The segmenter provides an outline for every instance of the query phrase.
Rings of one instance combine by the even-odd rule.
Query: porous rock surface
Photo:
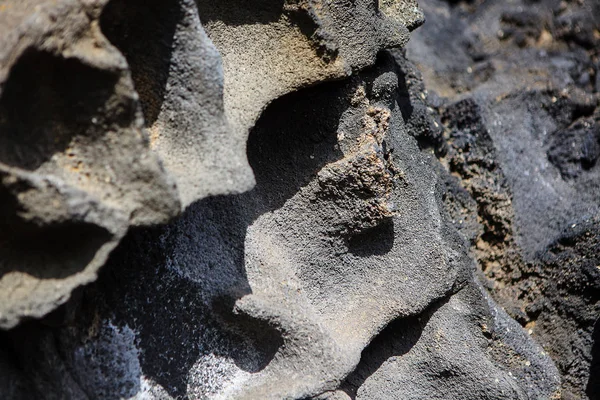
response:
[[[17,1],[3,2],[0,16],[2,31],[0,47],[0,168],[2,212],[0,235],[0,327],[14,327],[22,318],[42,316],[67,300],[74,287],[90,282],[129,227],[165,222],[176,214],[180,207],[172,180],[165,172],[157,156],[148,147],[138,100],[125,59],[103,35],[97,22],[101,9],[99,4],[84,5],[77,1]]]
[[[532,219],[545,209],[514,201],[526,183],[511,180],[511,154],[518,150],[509,139],[501,148],[486,111],[517,124],[512,109],[486,107],[504,85],[468,88],[475,94],[462,98],[456,90],[429,97],[425,84],[437,85],[431,74],[444,60],[427,35],[444,35],[444,23],[419,37],[408,51],[425,72],[424,80],[402,50],[385,50],[406,46],[410,32],[423,23],[423,13],[412,0],[155,1],[127,0],[61,0],[42,2],[7,1],[0,8],[0,120],[0,194],[3,203],[0,290],[0,395],[12,399],[205,399],[550,399],[585,391],[583,380],[594,370],[591,327],[597,314],[597,270],[597,217],[587,215],[598,198],[593,136],[597,96],[578,92],[554,113],[556,131],[582,146],[578,153],[561,148],[559,139],[547,142],[547,158],[562,164],[561,179],[583,179],[575,210],[560,204],[551,210],[559,221],[584,216],[577,230],[543,243],[530,239],[528,232],[553,223]],[[526,306],[508,301],[528,281],[547,289],[525,293],[554,308],[535,314],[550,327],[583,327],[580,375],[566,373],[554,351],[540,347],[520,324],[531,324],[515,312]],[[507,281],[504,274],[509,257],[519,257],[515,268],[537,268],[536,280]],[[435,17],[452,15],[463,6],[430,0],[423,8]],[[581,313],[561,326],[553,318],[569,314],[568,307]],[[562,120],[574,114],[585,120],[573,125]],[[563,300],[563,290],[571,293],[572,303]],[[461,13],[452,29],[465,22]]]
[[[471,242],[471,253],[478,259],[484,283],[494,297],[553,358],[562,376],[562,397],[566,399],[596,398],[600,397],[597,367],[600,357],[597,342],[600,311],[600,224],[600,62],[600,3],[591,1],[448,1],[432,0],[421,4],[432,28],[421,30],[413,36],[407,50],[408,56],[423,73],[423,81],[417,72],[409,73],[415,125],[422,127],[419,141],[434,151],[440,160],[456,178],[450,183],[447,199],[458,228]]]

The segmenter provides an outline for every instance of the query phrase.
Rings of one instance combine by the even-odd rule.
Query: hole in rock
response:
[[[367,257],[375,255],[385,255],[391,250],[394,244],[394,224],[393,219],[390,218],[385,220],[379,225],[362,232],[351,237],[348,242],[348,251],[352,254],[359,257]]]
[[[31,50],[25,52],[12,68],[0,99],[0,162],[11,166],[29,170],[35,170],[55,154],[65,150],[74,136],[84,134],[95,118],[102,121],[104,104],[112,95],[118,76],[88,66],[75,59],[63,59],[48,53]]]
[[[108,231],[98,226],[81,222],[65,222],[42,227],[31,224],[23,224],[17,227],[2,226],[3,233],[0,238],[0,279],[4,274],[16,271],[28,274],[39,279],[63,279],[80,272],[92,261],[100,247],[112,239],[112,235]]]

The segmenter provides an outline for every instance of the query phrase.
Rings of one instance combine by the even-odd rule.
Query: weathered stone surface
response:
[[[202,27],[195,2],[191,0],[173,1],[111,0],[105,8],[100,21],[101,29],[108,38],[123,54],[127,60],[135,87],[139,94],[151,147],[160,157],[168,173],[176,181],[178,193],[184,208],[202,198],[212,195],[242,192],[251,188],[254,180],[245,155],[245,139],[238,139],[232,133],[231,123],[226,118],[223,101],[224,80],[221,56]]]
[[[97,20],[100,4],[84,5],[76,1],[46,2],[18,2],[3,3],[0,12],[0,25],[3,31],[0,46],[0,167],[2,214],[0,230],[0,327],[12,327],[23,317],[41,317],[66,300],[73,288],[94,280],[98,269],[131,225],[146,225],[166,221],[177,213],[179,205],[171,179],[165,174],[157,157],[148,149],[137,99],[125,60],[100,32]]]
[[[384,1],[362,0],[355,1],[309,0],[252,0],[241,3],[231,0],[222,1],[217,4],[211,1],[199,0],[198,5],[199,13],[207,32],[222,55],[225,81],[224,92],[225,113],[232,126],[232,134],[245,140],[250,130],[265,107],[273,100],[287,93],[320,82],[349,76],[352,72],[373,64],[377,54],[383,48],[398,47],[407,44],[410,29],[414,29],[423,22],[423,16],[414,1]]]
[[[116,251],[98,283],[84,293],[83,300],[73,304],[74,314],[66,327],[46,328],[33,343],[48,335],[58,340],[58,349],[44,348],[46,355],[40,358],[17,344],[19,357],[28,357],[27,370],[32,377],[44,370],[44,359],[53,354],[67,354],[59,362],[72,372],[73,383],[59,383],[51,391],[34,379],[33,387],[45,392],[68,393],[72,384],[106,398],[138,395],[152,398],[303,398],[358,395],[376,399],[382,392],[398,393],[398,387],[372,384],[385,369],[364,373],[372,346],[390,346],[388,333],[413,335],[413,328],[404,324],[422,317],[424,345],[411,344],[411,360],[406,359],[404,372],[392,381],[416,398],[430,390],[445,372],[437,369],[443,359],[463,377],[448,381],[446,389],[471,383],[466,392],[471,398],[490,392],[489,398],[501,398],[502,387],[522,397],[551,397],[559,384],[555,367],[514,321],[511,322],[482,295],[472,275],[473,261],[467,255],[467,249],[450,225],[441,197],[444,189],[433,167],[437,161],[421,151],[409,133],[397,101],[403,94],[397,78],[401,75],[394,57],[381,55],[376,68],[347,80],[289,94],[268,106],[248,138],[248,156],[258,184],[252,191],[235,196],[212,197],[192,205],[175,224],[149,233],[136,231]],[[108,364],[112,372],[126,369],[129,372],[110,374],[111,386],[97,378]],[[417,375],[417,363],[431,364],[431,374]],[[101,362],[94,364],[80,354],[101,354]],[[490,378],[483,382],[467,374],[474,371]],[[441,343],[440,329],[452,342]],[[432,357],[431,346],[440,348],[438,355]]]
[[[468,197],[455,188],[447,199],[453,209],[453,219],[471,243],[492,294],[513,318],[518,320],[554,359],[562,374],[562,398],[597,398],[597,376],[590,367],[598,358],[593,336],[600,311],[599,273],[596,240],[599,232],[600,170],[598,166],[600,99],[594,77],[599,76],[598,63],[600,7],[597,2],[564,2],[552,1],[503,3],[499,2],[448,2],[433,0],[423,4],[428,19],[435,28],[418,32],[408,45],[408,54],[422,71],[429,94],[427,101],[421,101],[443,128],[420,140],[435,149],[440,160],[460,179],[450,185],[465,188]],[[416,94],[423,89],[415,85]],[[459,36],[463,40],[447,40]]]
[[[542,3],[524,9],[488,2],[429,1],[424,6],[432,21],[407,52],[424,72],[424,79],[402,50],[385,51],[406,45],[409,32],[423,23],[423,15],[413,0],[143,1],[139,0],[63,1],[9,2],[0,6],[0,74],[0,198],[2,202],[0,301],[0,382],[0,397],[19,399],[424,399],[545,399],[593,397],[597,387],[598,351],[598,121],[597,70],[584,70],[595,61],[596,26],[574,5],[547,15]],[[548,45],[548,34],[558,41],[551,56],[536,53]],[[536,14],[553,20],[552,33]]]
[[[165,222],[183,208],[206,196],[240,192],[250,189],[255,182],[245,156],[247,133],[264,107],[275,98],[301,87],[344,76],[373,63],[380,48],[406,44],[409,29],[419,25],[421,16],[412,3],[393,6],[387,3],[380,14],[372,1],[341,5],[330,2],[248,3],[242,8],[230,1],[215,6],[191,1],[153,2],[105,0],[81,2],[64,0],[59,2],[6,2],[1,11],[3,39],[0,45],[0,80],[2,87],[0,103],[1,157],[4,202],[6,206],[6,260],[0,285],[6,295],[0,314],[0,326],[12,327],[24,316],[40,317],[67,299],[71,289],[90,281],[129,227]],[[67,252],[71,235],[94,244],[78,245],[82,253],[67,262],[55,251],[39,249],[41,259],[25,259],[19,247],[29,240]],[[208,27],[209,39],[200,22],[199,10]],[[43,65],[40,75],[33,71]]]
[[[547,372],[554,371],[553,363],[536,348],[530,345],[530,339],[518,324],[490,301],[488,310],[486,300],[487,295],[474,285],[468,285],[455,295],[437,303],[419,317],[399,320],[387,327],[384,333],[373,341],[364,353],[361,364],[346,381],[345,389],[354,399],[449,399],[453,398],[470,399],[505,399],[556,398],[556,387],[559,377]]]

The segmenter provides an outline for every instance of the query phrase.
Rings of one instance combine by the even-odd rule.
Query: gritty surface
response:
[[[138,1],[63,0],[43,3],[8,1],[0,9],[0,98],[0,199],[3,205],[0,240],[0,297],[0,340],[0,397],[15,399],[468,399],[524,399],[593,398],[597,392],[599,260],[598,227],[600,137],[598,133],[597,8],[584,4],[547,1],[520,3],[427,0],[421,5],[429,22],[423,27],[423,12],[413,0],[308,0]],[[23,96],[35,92],[33,103]]]
[[[422,3],[427,19],[436,27],[416,33],[408,47],[408,55],[422,72],[428,95],[427,101],[417,97],[423,86],[415,80],[413,95],[429,120],[421,140],[434,150],[447,169],[457,178],[449,181],[450,192],[447,199],[458,227],[471,243],[472,252],[478,259],[486,285],[494,297],[551,355],[562,375],[562,396],[566,399],[598,397],[598,374],[591,372],[599,357],[593,337],[597,335],[600,310],[600,274],[598,252],[600,189],[600,107],[599,30],[600,8],[597,2],[570,2],[550,1],[505,3],[492,1],[450,2],[432,0]],[[417,117],[414,122],[424,125]]]

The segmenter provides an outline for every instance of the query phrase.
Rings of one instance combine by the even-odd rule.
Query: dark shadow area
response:
[[[313,88],[306,89],[287,95],[272,103],[258,120],[248,139],[247,154],[257,182],[255,198],[259,199],[265,208],[261,213],[278,209],[301,188],[307,185],[326,164],[342,159],[343,154],[337,145],[337,130],[342,113],[349,107],[344,84],[336,82],[323,84]]]
[[[42,227],[31,224],[25,231],[21,230],[21,235],[5,238],[0,235],[0,257],[2,261],[0,265],[0,278],[7,273],[16,271],[28,274],[40,279],[64,279],[84,270],[93,259],[100,248],[112,239],[111,233],[99,226],[82,222],[65,222]]]
[[[593,345],[591,353],[592,360],[591,362],[589,374],[589,380],[586,389],[586,393],[589,397],[590,400],[600,400],[600,319],[596,321],[592,338]]]
[[[285,0],[246,0],[242,2],[234,0],[221,0],[217,2],[208,0],[196,0],[200,16],[202,23],[209,23],[213,21],[220,21],[227,25],[231,25],[236,26],[250,24],[267,24],[279,20],[284,11],[284,6]]]
[[[40,398],[39,393],[32,393],[32,386],[23,370],[19,368],[17,355],[12,347],[8,345],[10,339],[5,332],[0,332],[0,387],[2,391],[3,398],[13,400],[28,400],[34,398]]]
[[[407,132],[413,136],[417,141],[420,149],[433,149],[438,157],[445,154],[446,150],[443,135],[443,130],[442,125],[438,118],[435,114],[428,111],[431,106],[436,106],[431,98],[423,98],[421,97],[426,90],[419,71],[416,66],[409,61],[403,53],[400,54],[396,53],[395,60],[396,63],[395,72],[398,77],[398,87],[395,97],[404,121],[408,127]]]
[[[378,334],[362,352],[361,360],[356,368],[346,379],[342,384],[340,389],[347,393],[353,400],[356,399],[357,393],[359,389],[369,377],[375,373],[389,358],[401,357],[409,352],[418,341],[433,314],[450,300],[449,296],[440,300],[431,305],[427,310],[418,315],[405,318],[399,318],[389,323],[387,327]]]
[[[385,255],[393,248],[394,242],[394,222],[392,218],[385,220],[379,225],[360,233],[350,237],[348,241],[348,252],[359,257],[369,257],[375,255]]]
[[[402,115],[403,120],[406,122],[410,121],[413,114],[414,108],[412,104],[408,87],[406,73],[399,67],[396,72],[398,77],[398,87],[396,97],[397,102]]]
[[[126,58],[129,65],[136,90],[139,96],[147,126],[152,126],[159,114],[164,97],[171,64],[171,57],[176,27],[183,15],[183,10],[179,1],[144,0],[111,0],[104,9],[100,21],[102,31],[112,44],[120,50]]]
[[[265,366],[277,350],[279,342],[277,332],[265,326],[261,337],[241,336],[231,329],[222,329],[223,319],[211,307],[211,302],[221,298],[225,304],[232,304],[236,297],[249,293],[243,262],[243,240],[246,227],[242,224],[228,224],[228,214],[232,198],[223,197],[204,200],[196,205],[197,209],[201,208],[205,225],[194,232],[186,232],[176,224],[171,228],[140,229],[132,232],[112,255],[107,265],[102,271],[98,283],[84,294],[84,305],[93,311],[101,301],[101,316],[113,319],[118,326],[128,326],[137,332],[138,347],[141,351],[140,363],[143,373],[162,386],[174,398],[185,398],[190,371],[201,356],[208,354],[233,359],[240,368],[250,372],[257,372]],[[192,257],[208,257],[197,261],[193,279],[187,279],[176,266],[170,265],[170,258],[180,242],[193,247],[191,235],[203,236],[201,231],[206,226],[210,232],[218,220],[224,224],[217,229],[226,229],[230,244],[222,242],[216,248],[189,248]],[[231,260],[220,260],[220,256],[211,254],[224,252]],[[196,243],[203,247],[211,244]],[[182,219],[189,217],[183,214]]]
[[[17,194],[13,194],[5,186],[0,186],[0,278],[8,273],[17,271],[21,273],[25,273],[40,279],[63,279],[80,272],[84,270],[93,259],[100,248],[112,239],[112,234],[102,227],[81,221],[67,221],[48,224],[41,224],[22,219],[18,214],[22,211],[16,198]],[[18,191],[39,190],[30,187],[30,183],[22,181],[15,184],[21,186]],[[41,207],[52,207],[47,204],[42,204]]]
[[[104,119],[103,114],[104,104],[112,95],[120,75],[114,73],[95,69],[75,59],[65,59],[42,51],[27,50],[14,65],[4,86],[0,101],[0,162],[11,166],[33,171],[57,153],[63,152],[69,145],[73,137],[84,134],[95,117],[99,120]]]
[[[12,377],[12,385],[20,387],[15,398],[53,400],[83,398],[84,394],[81,390],[72,380],[58,347],[58,341],[53,336],[52,330],[44,326],[42,321],[34,320],[25,322],[10,331],[0,333],[0,354],[7,356],[2,361],[8,368]]]

